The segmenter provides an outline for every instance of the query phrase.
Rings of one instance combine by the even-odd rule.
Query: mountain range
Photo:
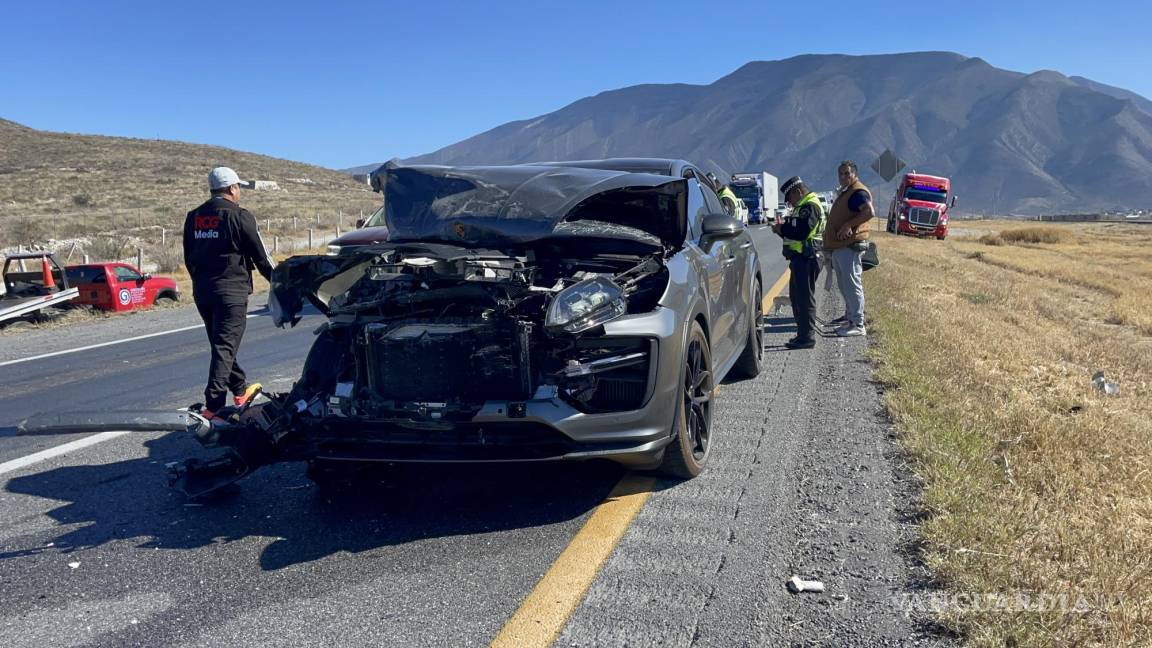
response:
[[[751,62],[710,84],[645,84],[604,92],[574,102],[554,112],[504,124],[405,163],[494,164],[627,156],[681,157],[719,173],[766,170],[782,178],[801,174],[816,190],[835,187],[837,162],[850,158],[860,165],[862,180],[873,187],[881,211],[886,209],[894,183],[886,183],[867,167],[884,149],[891,149],[916,171],[951,177],[962,211],[1001,214],[1038,214],[1152,206],[1152,101],[1123,89],[1046,70],[1027,74],[997,68],[980,59],[944,51],[885,55],[804,55],[777,61]]]

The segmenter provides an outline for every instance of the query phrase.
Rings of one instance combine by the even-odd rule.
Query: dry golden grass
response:
[[[1014,244],[1021,243],[1044,244],[1069,243],[1076,239],[1068,228],[1051,226],[1030,226],[1028,227],[1017,227],[1001,231],[1000,236],[1005,242]]]
[[[878,238],[886,264],[865,275],[880,379],[887,385],[886,400],[926,486],[924,494],[926,558],[948,592],[972,595],[1002,595],[1050,608],[1043,611],[1012,603],[1005,610],[953,607],[942,613],[942,621],[963,631],[973,645],[1152,645],[1152,369],[1152,259],[1152,228],[1129,225],[1060,225],[1058,235],[1005,237],[1012,224],[980,225],[1011,245],[987,245],[971,234],[941,242],[884,236]],[[1120,386],[1120,395],[1112,398],[1094,388],[1090,378],[1099,369]]]

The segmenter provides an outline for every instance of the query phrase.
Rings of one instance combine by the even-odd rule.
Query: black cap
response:
[[[793,176],[787,180],[781,185],[780,192],[786,197],[791,190],[804,181],[798,176]]]

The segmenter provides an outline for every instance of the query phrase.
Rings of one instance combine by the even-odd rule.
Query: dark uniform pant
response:
[[[795,255],[789,259],[790,276],[789,281],[789,293],[792,310],[797,329],[797,339],[808,340],[814,339],[816,305],[815,300],[815,294],[817,279],[820,273],[820,265],[818,257],[812,256]]]
[[[237,351],[246,328],[247,295],[217,294],[211,291],[196,291],[193,298],[204,323],[211,348],[211,356],[208,382],[204,393],[206,409],[217,413],[224,405],[228,390],[237,395],[242,394],[247,385],[246,376],[236,359]]]

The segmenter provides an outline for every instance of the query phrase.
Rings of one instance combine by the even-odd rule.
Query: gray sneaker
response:
[[[850,323],[840,327],[836,331],[836,335],[840,337],[849,337],[866,336],[866,330],[864,326],[859,326]]]

